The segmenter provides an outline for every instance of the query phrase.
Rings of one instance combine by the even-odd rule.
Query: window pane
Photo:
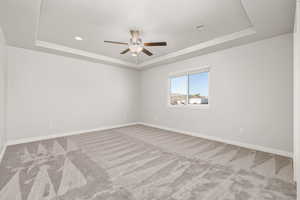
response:
[[[187,94],[187,76],[178,76],[180,77],[175,77],[170,79],[170,87],[171,85],[170,92],[170,104],[173,105],[177,105],[186,104]]]
[[[209,72],[202,72],[200,73],[190,74],[189,77],[189,104],[208,104],[208,78]]]

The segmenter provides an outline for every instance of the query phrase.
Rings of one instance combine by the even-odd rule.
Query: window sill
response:
[[[210,105],[205,104],[207,105],[172,105],[168,104],[169,109],[170,108],[174,108],[187,109],[201,109],[199,110],[204,109],[209,109],[210,107]]]

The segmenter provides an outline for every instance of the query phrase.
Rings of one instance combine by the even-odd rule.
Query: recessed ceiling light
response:
[[[79,36],[75,36],[74,39],[78,41],[82,41],[83,39],[83,38]]]
[[[200,31],[201,30],[203,30],[205,26],[202,24],[197,26],[196,25],[196,29]]]

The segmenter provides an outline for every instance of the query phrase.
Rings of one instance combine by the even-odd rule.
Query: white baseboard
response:
[[[8,140],[6,144],[6,146],[14,145],[19,144],[33,142],[43,140],[53,139],[56,138],[69,136],[82,134],[91,132],[107,130],[117,128],[125,127],[127,126],[139,124],[140,123],[134,122],[133,123],[119,124],[121,125],[108,126],[94,129],[84,130],[77,131],[64,133],[54,134],[43,136],[34,137],[18,139],[16,140]]]
[[[87,133],[91,132],[107,130],[115,128],[119,128],[127,126],[140,124],[143,125],[157,128],[170,131],[188,135],[202,138],[220,142],[224,143],[238,146],[246,148],[260,151],[270,153],[287,157],[293,158],[293,153],[291,152],[284,151],[267,147],[246,143],[239,142],[230,140],[226,140],[218,137],[205,135],[198,133],[175,129],[163,126],[156,125],[142,122],[135,122],[131,123],[123,124],[118,125],[103,127],[95,129],[83,130],[72,132],[43,136],[26,138],[22,139],[14,140],[9,140],[4,146],[1,153],[0,154],[0,163],[3,157],[6,147],[8,147],[6,146],[38,141],[57,138],[62,137]]]
[[[284,151],[267,147],[257,145],[246,143],[229,140],[226,140],[218,137],[205,135],[198,133],[192,132],[176,129],[171,128],[163,126],[156,125],[142,122],[137,123],[139,124],[152,127],[170,131],[188,135],[202,138],[215,141],[233,145],[242,147],[259,151],[270,153],[287,157],[293,158],[293,153],[291,152]]]

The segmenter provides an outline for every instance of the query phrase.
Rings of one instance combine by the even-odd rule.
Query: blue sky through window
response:
[[[208,96],[208,72],[203,72],[201,73],[193,74],[189,75],[189,95],[201,94],[199,95],[201,96]]]
[[[208,72],[201,72],[203,73],[191,74],[189,76],[189,93],[190,95],[199,94],[202,96],[208,96]],[[176,77],[171,79],[171,93],[176,94],[181,94],[186,95],[187,93],[187,76],[179,76],[181,77]]]
[[[176,94],[180,94],[187,95],[187,76],[182,76],[178,77],[175,77],[171,79],[171,93]]]

